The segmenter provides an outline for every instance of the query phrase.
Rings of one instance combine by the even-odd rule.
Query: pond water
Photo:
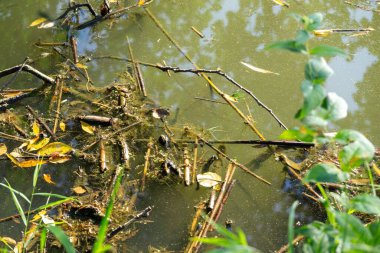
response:
[[[211,69],[220,68],[253,92],[262,101],[289,127],[298,125],[293,116],[302,103],[300,84],[303,78],[304,57],[286,52],[264,50],[265,45],[278,40],[293,38],[298,26],[289,13],[310,14],[317,11],[323,13],[325,17],[322,28],[378,28],[380,21],[378,13],[362,10],[346,4],[342,1],[289,1],[291,8],[279,7],[269,0],[222,0],[218,1],[198,0],[155,0],[149,8],[167,30],[200,67]],[[240,171],[236,175],[238,182],[223,212],[220,222],[224,222],[227,218],[234,220],[234,227],[241,227],[247,235],[249,244],[265,252],[275,251],[287,241],[288,209],[295,199],[289,192],[282,165],[274,160],[265,150],[242,145],[229,145],[226,150],[230,157],[235,157],[256,173],[270,181],[272,185],[268,186]],[[143,10],[138,9],[118,20],[105,22],[73,33],[77,37],[79,54],[94,58],[88,65],[89,74],[96,86],[107,85],[115,79],[117,74],[127,70],[127,62],[96,58],[100,56],[129,57],[127,39],[129,38],[136,59],[143,62],[160,63],[187,68],[192,66],[156,26]],[[349,103],[349,116],[331,127],[332,132],[338,127],[356,129],[364,133],[376,146],[380,146],[379,123],[380,104],[378,100],[380,89],[377,79],[380,66],[379,31],[375,30],[367,35],[337,34],[315,41],[340,47],[350,54],[348,58],[335,57],[327,60],[336,73],[327,81],[327,89],[341,95]],[[216,94],[212,94],[204,79],[190,74],[172,74],[170,78],[166,73],[153,68],[142,67],[149,99],[158,105],[168,108],[173,112],[169,122],[173,127],[189,126],[209,130],[216,139],[258,139],[250,129],[244,125],[236,113],[225,105],[199,100],[194,97],[219,99]],[[69,1],[47,0],[0,1],[0,57],[0,70],[22,63],[26,55],[37,61],[35,65],[46,73],[54,74],[59,56],[41,58],[41,54],[49,51],[33,46],[36,41],[66,41],[66,32],[61,29],[39,29],[27,27],[38,17],[53,19],[63,13]],[[141,230],[136,236],[125,242],[126,252],[146,252],[149,245],[179,252],[186,244],[188,228],[194,213],[193,206],[202,198],[206,198],[206,191],[180,185],[170,186],[150,184],[144,197],[138,201],[138,209],[154,204],[154,209],[147,224],[135,224]],[[276,139],[282,130],[269,114],[245,95],[246,106],[241,102],[244,112],[248,107],[259,129],[267,139]],[[78,167],[78,164],[66,164],[47,169],[57,181],[57,186],[42,184],[38,190],[69,194],[75,177],[69,167]],[[14,188],[25,193],[30,192],[32,170],[14,169],[8,161],[1,161],[1,182],[5,176]],[[7,216],[17,212],[8,191],[0,189],[1,206],[0,217]],[[298,208],[297,219],[303,224],[318,217],[313,209],[305,205]],[[19,226],[12,222],[0,224],[0,235],[20,237]],[[35,87],[37,81],[23,74],[11,87],[16,88]],[[213,75],[213,81],[228,94],[235,92],[236,88],[221,78]],[[279,73],[275,75],[253,72],[242,65],[241,61]],[[191,30],[192,25],[204,34],[203,39]],[[80,12],[80,19],[89,18],[87,12]],[[41,106],[38,101],[34,101],[36,107]]]

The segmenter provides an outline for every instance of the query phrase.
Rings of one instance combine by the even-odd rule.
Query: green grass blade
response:
[[[11,191],[12,191],[16,194],[20,196],[28,202],[29,205],[31,202],[24,194],[14,189],[10,186],[6,185],[2,183],[0,183],[0,185],[10,190]]]
[[[300,202],[296,201],[292,204],[289,215],[288,228],[288,252],[290,253],[294,253],[293,241],[294,237],[294,225],[295,215],[295,211],[299,203]]]
[[[45,246],[46,246],[47,236],[47,231],[46,227],[44,227],[41,232],[40,239],[40,252],[44,252]]]
[[[105,216],[102,218],[99,230],[98,235],[94,244],[94,246],[92,250],[92,253],[98,253],[103,252],[105,251],[104,244],[107,234],[107,230],[109,219],[111,215],[116,195],[120,186],[122,177],[123,177],[123,173],[120,173],[118,176],[114,187],[106,210]]]
[[[56,226],[47,226],[48,230],[57,238],[64,248],[67,253],[75,253],[76,251],[74,247],[67,236],[62,230],[62,229]]]
[[[41,206],[37,208],[37,211],[46,209],[51,207],[56,206],[69,201],[75,200],[77,198],[71,197],[64,199],[49,203],[45,205]]]
[[[35,188],[38,180],[38,177],[41,166],[41,163],[39,166],[38,164],[35,168],[33,178],[33,188]]]
[[[27,226],[27,220],[24,212],[18,200],[16,195],[15,194],[14,189],[10,186],[9,182],[5,179],[9,187],[7,188],[9,189],[13,199],[15,205],[25,226]]]
[[[62,195],[50,193],[35,193],[32,195],[39,196],[53,197],[57,198],[64,199],[70,198],[69,197]]]

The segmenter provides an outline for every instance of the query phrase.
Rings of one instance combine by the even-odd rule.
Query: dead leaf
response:
[[[45,18],[39,18],[35,20],[29,25],[31,27],[39,25],[44,22],[48,20]]]
[[[314,30],[313,32],[315,36],[320,37],[326,37],[332,33],[332,30]]]
[[[42,220],[45,225],[55,226],[55,221],[53,219],[46,215],[41,215]]]
[[[286,1],[282,0],[272,0],[273,2],[281,6],[283,6],[289,8],[290,6]]]
[[[61,129],[64,133],[66,129],[66,125],[62,120],[59,124],[60,129]]]
[[[372,161],[372,165],[371,163],[373,171],[375,172],[378,177],[380,177],[380,170],[374,161],[373,163]]]
[[[77,186],[73,188],[72,187],[72,191],[77,194],[80,195],[85,193],[86,191],[86,189],[81,186]]]
[[[56,156],[52,156],[49,158],[49,162],[55,164],[59,164],[64,163],[70,160],[71,157],[66,155],[54,155]]]
[[[36,28],[40,29],[46,29],[54,27],[56,24],[53,20],[52,22],[43,23]]]
[[[0,237],[0,241],[7,245],[12,246],[14,246],[18,243],[12,238],[8,237]]]
[[[47,161],[43,160],[37,160],[33,159],[29,160],[19,161],[13,156],[10,154],[6,154],[9,159],[16,165],[19,167],[24,168],[33,167],[47,163]]]
[[[45,146],[41,149],[38,151],[38,155],[43,156],[48,156],[54,154],[65,154],[72,151],[71,145],[70,147],[69,145],[59,142],[54,142]]]
[[[144,5],[146,1],[144,0],[139,0],[138,5],[139,6],[140,6]]]
[[[90,125],[87,123],[83,121],[80,121],[82,130],[88,133],[93,135],[95,130],[95,127]]]
[[[197,176],[197,180],[200,185],[204,187],[213,187],[220,183],[221,182],[221,178],[218,174],[211,172],[207,172],[203,174],[198,174]]]
[[[34,121],[32,125],[32,130],[34,135],[37,136],[40,134],[40,129],[39,125],[37,121]]]
[[[7,148],[5,144],[4,143],[0,143],[0,156],[6,153],[7,152]]]
[[[41,215],[42,215],[46,214],[46,210],[43,210],[38,213],[39,214],[34,215],[31,221],[32,222],[33,222],[37,221],[41,219]]]
[[[45,138],[39,141],[39,142],[28,145],[27,150],[30,151],[35,151],[40,149],[47,145],[50,141],[50,138]]]
[[[252,70],[256,72],[267,74],[272,74],[279,75],[279,73],[277,73],[267,70],[253,66],[250,64],[243,62],[239,62],[242,64]]]
[[[74,64],[76,65],[76,67],[83,69],[87,69],[88,67],[86,65],[79,63]]]
[[[43,174],[43,177],[45,181],[46,182],[50,184],[54,185],[57,184],[53,181],[52,180],[51,176],[48,174]]]

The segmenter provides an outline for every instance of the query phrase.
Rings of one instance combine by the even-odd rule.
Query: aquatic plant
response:
[[[327,215],[327,222],[315,221],[294,231],[293,224],[295,214],[296,204],[291,208],[289,227],[289,252],[295,252],[292,243],[295,234],[304,236],[302,247],[302,252],[380,252],[380,223],[378,218],[380,214],[380,200],[376,194],[372,173],[369,165],[373,160],[375,149],[372,143],[361,133],[355,130],[345,129],[340,130],[334,135],[325,134],[330,123],[343,118],[347,116],[347,104],[343,98],[333,92],[327,92],[324,86],[325,81],[334,73],[324,57],[345,56],[345,52],[338,48],[326,45],[320,45],[310,48],[309,41],[313,37],[321,35],[318,28],[321,24],[323,17],[319,12],[308,16],[292,15],[303,27],[297,31],[295,39],[277,42],[270,45],[266,49],[282,49],[301,54],[307,56],[307,62],[304,69],[305,79],[301,84],[304,101],[302,106],[294,117],[304,124],[300,127],[291,129],[283,132],[280,137],[287,140],[313,141],[317,144],[339,144],[338,162],[338,166],[332,163],[320,163],[313,165],[303,178],[303,183],[315,183],[323,197],[320,201],[324,207]],[[329,192],[323,187],[321,183],[340,183],[346,181],[351,177],[351,173],[355,168],[366,168],[371,185],[372,194],[364,192],[354,196],[350,196],[346,187],[339,193]],[[370,221],[364,224],[357,214],[365,215]],[[375,162],[371,166],[376,167]],[[335,204],[331,204],[333,199]]]

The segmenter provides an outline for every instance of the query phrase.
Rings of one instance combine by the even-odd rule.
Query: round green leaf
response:
[[[348,106],[345,100],[341,97],[336,94],[336,93],[332,92],[328,93],[323,103],[322,107],[327,110],[327,114],[324,119],[331,120],[338,120],[346,117],[347,116]]]
[[[305,67],[305,76],[307,80],[309,80],[314,83],[321,83],[323,82],[329,77],[333,74],[333,71],[323,58],[311,58],[307,63]]]
[[[345,173],[336,167],[335,165],[327,163],[323,163],[315,165],[306,173],[306,174],[303,180],[305,182],[323,182],[334,183],[346,181],[349,177],[348,173]]]
[[[369,214],[380,215],[380,199],[379,197],[367,194],[360,194],[355,197],[351,200],[351,204],[352,208],[358,211]]]

